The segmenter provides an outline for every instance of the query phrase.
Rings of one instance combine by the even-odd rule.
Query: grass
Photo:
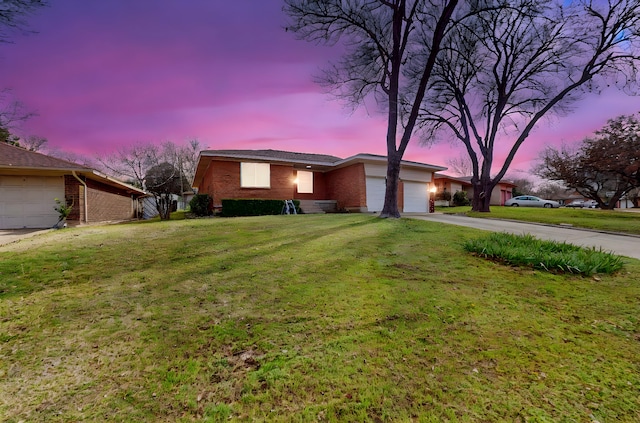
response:
[[[564,225],[569,224],[576,227],[640,235],[640,212],[628,212],[593,209],[578,209],[570,208],[546,209],[523,207],[512,207],[492,206],[489,213],[472,212],[470,207],[448,207],[438,208],[438,211],[445,213],[463,213],[470,217],[487,218],[508,219],[549,224]]]
[[[623,266],[622,258],[614,254],[601,251],[594,248],[584,248],[566,243],[539,240],[531,235],[517,235],[505,233],[490,233],[482,238],[467,240],[463,245],[465,250],[486,258],[503,262],[516,266],[531,267],[535,269],[558,272],[580,274],[588,276],[598,273],[612,274],[620,270]]]
[[[595,278],[556,274],[498,264],[464,253],[462,244],[484,232],[410,219],[381,219],[364,215],[300,215],[226,219],[202,219],[71,229],[52,232],[0,248],[0,421],[12,422],[116,421],[120,422],[323,421],[517,422],[640,421],[640,290],[636,276],[640,271],[640,262],[626,258],[624,271]]]

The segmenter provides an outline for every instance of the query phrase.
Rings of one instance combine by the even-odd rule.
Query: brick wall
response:
[[[355,164],[328,172],[325,175],[326,190],[327,198],[336,200],[338,209],[361,208],[366,207],[366,186],[364,165],[360,163]]]
[[[68,204],[72,204],[72,209],[70,214],[67,219],[68,222],[72,224],[77,223],[84,222],[84,187],[76,178],[71,175],[64,175],[65,191],[65,199]]]
[[[292,166],[288,166],[271,164],[270,169],[270,182],[271,188],[240,188],[240,162],[222,161],[212,161],[205,173],[202,186],[198,192],[209,194],[213,199],[214,207],[220,207],[223,199],[294,199],[294,189],[295,171]]]
[[[134,203],[130,196],[126,191],[92,180],[86,180],[87,188],[88,222],[91,223],[107,221],[124,220],[130,219],[134,217]],[[73,202],[72,210],[67,220],[72,224],[85,223],[84,197],[85,193],[85,188],[76,178],[71,175],[65,175],[65,196],[68,202]]]
[[[134,215],[132,200],[130,197],[102,191],[97,189],[88,188],[88,219],[89,223],[96,222],[125,220],[132,219]]]
[[[297,199],[336,200],[338,209],[351,208],[359,209],[366,206],[366,189],[364,165],[359,163],[325,173],[314,172],[314,194],[298,194],[294,182],[296,175],[296,170],[291,166],[271,164],[271,189],[240,188],[240,162],[218,161],[213,160],[205,172],[202,183],[199,189],[199,193],[212,195],[214,207],[220,208],[222,199],[238,199],[245,198],[268,199]]]
[[[333,199],[326,196],[326,179],[325,174],[318,172],[313,172],[313,193],[297,193],[297,186],[294,186],[295,189],[294,196],[295,199],[304,200],[322,200]]]

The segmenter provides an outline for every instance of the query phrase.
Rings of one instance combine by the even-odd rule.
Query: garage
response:
[[[423,182],[418,182],[404,181],[404,203],[403,212],[417,212],[424,213],[428,211],[428,185]]]
[[[384,177],[366,176],[366,200],[367,208],[368,212],[379,212],[383,210],[386,186]]]
[[[0,228],[5,229],[38,228],[51,228],[58,220],[58,213],[53,209],[56,205],[55,198],[64,199],[64,176],[23,176],[1,175],[0,181]]]

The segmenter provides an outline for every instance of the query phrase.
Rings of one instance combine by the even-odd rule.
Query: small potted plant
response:
[[[54,199],[56,206],[53,208],[59,213],[59,218],[58,222],[54,226],[54,228],[59,229],[67,226],[65,221],[70,214],[72,210],[73,204],[69,205],[62,201],[57,198]]]

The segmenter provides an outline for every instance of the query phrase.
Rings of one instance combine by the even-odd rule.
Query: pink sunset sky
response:
[[[173,141],[179,144],[195,137],[207,149],[276,149],[333,155],[344,157],[359,153],[386,154],[385,141],[386,124],[384,115],[363,108],[351,113],[313,82],[313,75],[340,51],[336,48],[322,47],[296,39],[283,29],[286,20],[279,0],[246,0],[224,1],[198,0],[120,0],[98,1],[56,0],[29,19],[30,28],[37,33],[13,36],[13,44],[0,45],[0,88],[11,88],[13,97],[38,114],[15,132],[21,135],[46,136],[51,147],[90,157],[106,154],[131,143]],[[528,170],[544,145],[580,140],[603,126],[609,118],[640,111],[637,99],[613,90],[598,97],[588,96],[569,115],[545,120],[523,145],[512,167],[511,175]],[[404,159],[445,166],[447,158],[461,156],[463,145],[442,142],[423,148],[413,139]]]

